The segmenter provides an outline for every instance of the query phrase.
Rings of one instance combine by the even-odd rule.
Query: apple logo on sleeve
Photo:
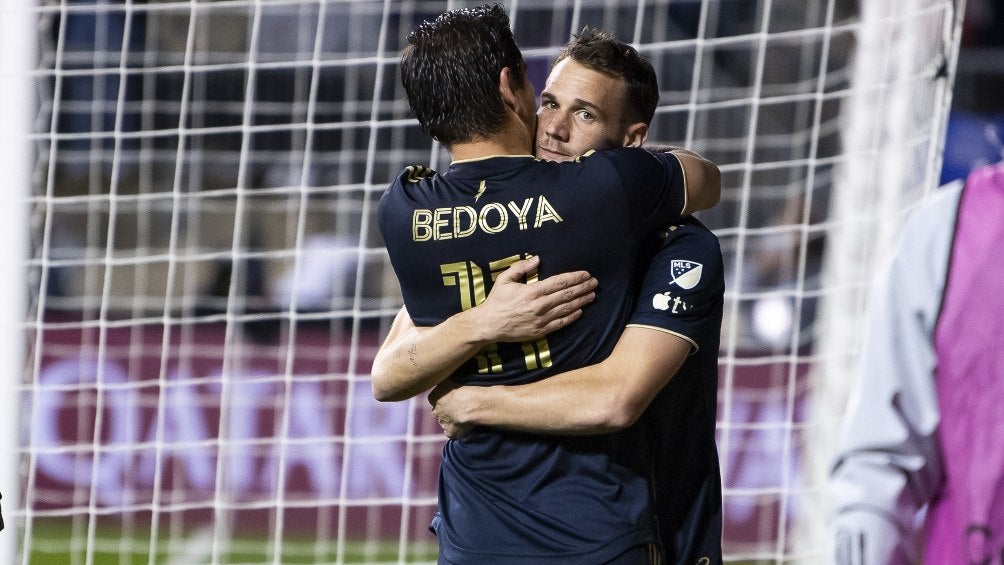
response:
[[[689,290],[695,287],[700,281],[703,268],[702,264],[691,260],[671,260],[671,274],[673,278],[668,283],[676,285],[685,290]],[[688,306],[681,298],[672,296],[670,291],[654,294],[652,300],[653,308],[664,311],[669,310],[674,313],[687,310]]]

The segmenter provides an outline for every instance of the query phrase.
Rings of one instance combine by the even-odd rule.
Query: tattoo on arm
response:
[[[414,367],[417,367],[418,365],[416,358],[417,356],[417,345],[412,343],[408,350],[410,364]]]

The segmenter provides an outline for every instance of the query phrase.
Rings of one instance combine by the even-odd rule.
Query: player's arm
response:
[[[649,151],[666,152],[673,154],[680,162],[684,174],[686,194],[686,200],[682,215],[688,215],[694,212],[712,208],[719,202],[721,194],[721,174],[717,165],[695,152],[680,147],[664,146],[662,147],[650,147]]]
[[[609,432],[630,426],[639,418],[655,396],[679,370],[694,346],[691,342],[675,334],[647,327],[627,327],[610,355],[600,363],[560,374],[526,385],[479,387],[459,387],[447,382],[434,389],[430,396],[434,414],[450,437],[461,437],[471,425],[489,425],[517,431],[545,433],[584,434]]]
[[[534,340],[563,327],[579,318],[583,307],[595,298],[596,280],[583,271],[555,275],[531,284],[521,282],[526,275],[535,271],[541,259],[535,257],[515,263],[500,275],[486,299],[480,306],[456,314],[434,327],[415,327],[405,308],[399,312],[387,337],[375,357],[371,373],[374,398],[381,401],[403,400],[418,395],[443,381],[484,346],[492,342]]]
[[[677,373],[688,357],[706,339],[713,339],[721,322],[721,306],[724,289],[724,275],[720,247],[712,234],[695,223],[694,227],[676,226],[650,264],[641,288],[639,301],[629,323],[609,356],[599,363],[558,374],[526,385],[458,388],[448,381],[429,394],[434,414],[451,437],[460,437],[472,425],[486,425],[527,432],[573,434],[603,433],[621,429],[634,424],[658,393]],[[671,279],[674,293],[673,307],[668,307],[656,298],[665,298]]]

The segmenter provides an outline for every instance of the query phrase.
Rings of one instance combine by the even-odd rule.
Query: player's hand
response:
[[[460,398],[462,391],[460,392],[461,387],[450,380],[445,380],[430,391],[428,399],[432,407],[432,412],[447,437],[454,439],[460,438],[468,434],[472,430],[472,425],[458,422],[457,418],[464,404]]]
[[[582,308],[593,301],[598,282],[585,271],[577,271],[555,275],[529,284],[521,282],[526,276],[535,272],[540,263],[539,256],[518,261],[500,274],[486,300],[475,308],[479,321],[494,334],[490,341],[514,342],[536,340],[577,320],[582,315]]]

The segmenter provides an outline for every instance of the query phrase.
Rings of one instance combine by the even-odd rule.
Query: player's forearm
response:
[[[482,335],[474,315],[470,312],[463,312],[453,316],[437,326],[424,328],[411,327],[383,346],[374,361],[372,372],[373,396],[380,401],[396,401],[408,399],[424,392],[443,381],[488,342]]]
[[[470,425],[486,425],[527,432],[564,434],[586,434],[610,432],[630,426],[639,418],[654,397],[677,372],[690,351],[690,342],[676,335],[647,328],[628,327],[610,356],[600,363],[549,377],[533,383],[518,386],[462,387],[446,391],[440,389],[432,396],[436,418],[452,429],[461,429]]]
[[[597,281],[582,271],[553,275],[531,285],[521,282],[528,273],[535,271],[541,260],[537,257],[516,262],[499,276],[486,300],[476,307],[456,314],[434,327],[416,328],[406,310],[402,308],[395,319],[387,338],[374,359],[372,373],[374,397],[382,401],[403,400],[421,393],[440,383],[489,343],[500,341],[521,341],[537,339],[574,321],[581,315],[582,307],[594,300]]]
[[[595,365],[574,372],[557,375],[529,385],[480,387],[464,387],[457,403],[461,407],[458,419],[466,423],[493,426],[521,432],[574,434],[592,434],[609,432],[625,428],[635,422],[647,405],[647,400],[629,387],[617,384],[617,379],[604,376],[605,366]]]

